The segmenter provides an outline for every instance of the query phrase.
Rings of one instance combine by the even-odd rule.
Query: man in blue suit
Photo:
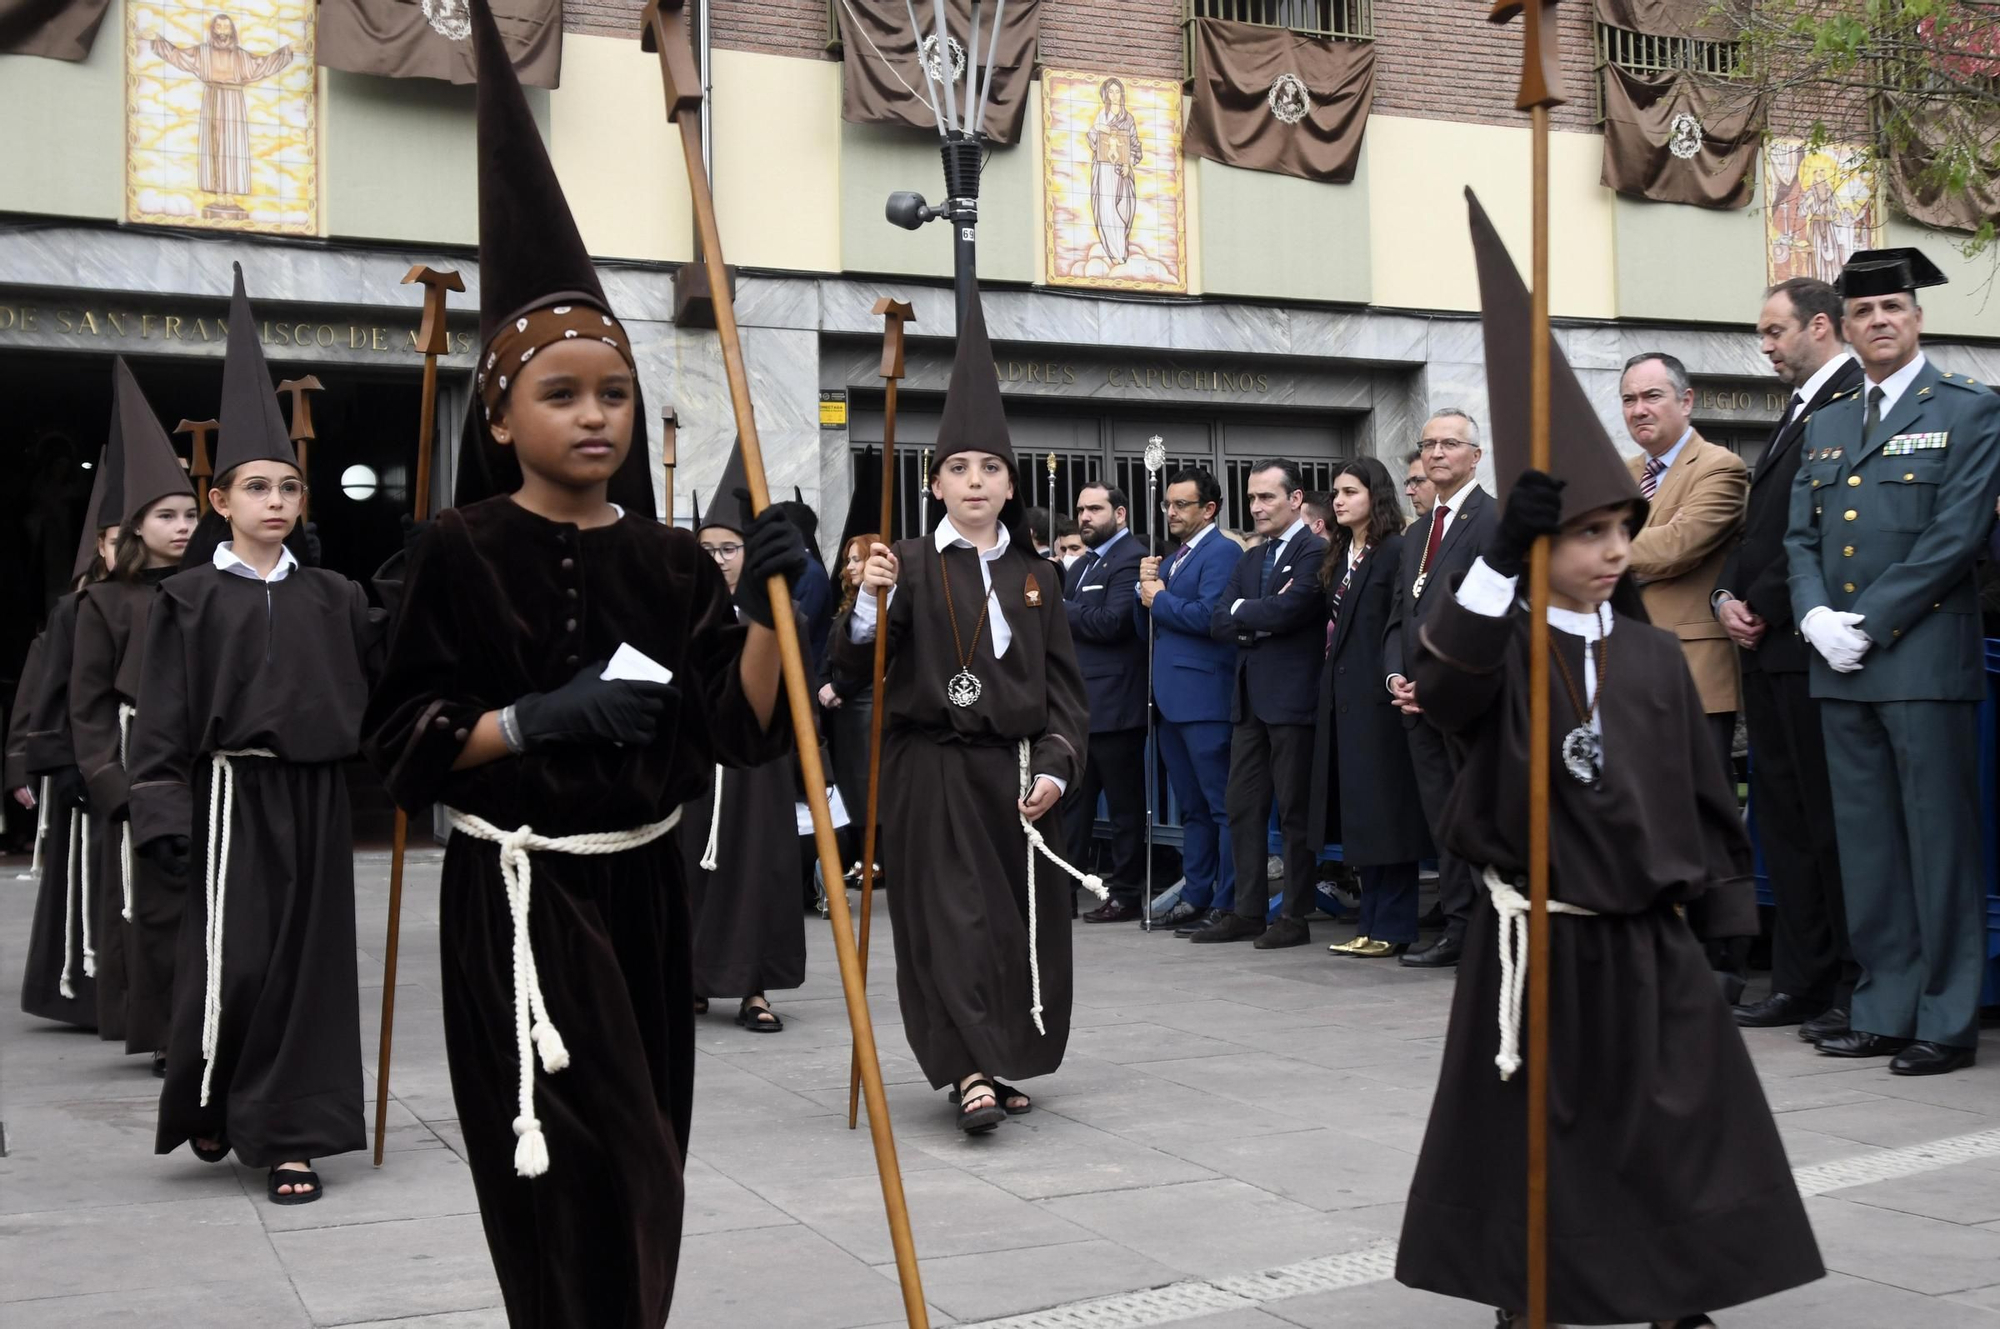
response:
[[[1237,645],[1231,708],[1233,725],[1226,805],[1235,869],[1236,911],[1190,938],[1194,943],[1219,943],[1254,938],[1260,950],[1301,945],[1310,940],[1306,917],[1314,901],[1318,846],[1311,844],[1308,824],[1318,685],[1326,644],[1327,606],[1318,573],[1328,544],[1312,532],[1301,511],[1304,498],[1300,468],[1289,460],[1256,461],[1248,478],[1249,507],[1261,544],[1243,552],[1210,622],[1211,637]],[[1270,891],[1266,871],[1266,836],[1274,795],[1278,805],[1285,875],[1282,916],[1267,930],[1265,921]]]
[[[1137,614],[1140,630],[1154,632],[1153,693],[1160,716],[1155,738],[1181,813],[1184,886],[1172,920],[1176,936],[1192,936],[1233,911],[1235,878],[1226,815],[1235,643],[1210,636],[1210,623],[1235,570],[1240,551],[1215,525],[1222,493],[1215,477],[1204,468],[1191,468],[1173,475],[1165,491],[1167,528],[1177,545],[1165,558],[1146,558],[1141,565]]]
[[[1076,514],[1087,550],[1066,573],[1064,588],[1067,616],[1089,706],[1089,740],[1084,771],[1063,802],[1073,862],[1086,862],[1100,792],[1108,806],[1112,835],[1112,871],[1106,876],[1111,898],[1083,918],[1091,924],[1130,921],[1140,917],[1145,845],[1144,751],[1147,700],[1145,693],[1145,640],[1137,627],[1134,610],[1143,548],[1128,531],[1129,503],[1123,491],[1094,483],[1078,492]]]

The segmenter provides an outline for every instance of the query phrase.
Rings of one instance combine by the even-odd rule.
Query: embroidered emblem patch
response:
[[[1312,101],[1302,79],[1290,72],[1284,72],[1274,78],[1267,91],[1267,105],[1271,114],[1282,123],[1289,125],[1301,122],[1312,111]]]
[[[1704,132],[1699,120],[1691,113],[1683,112],[1675,116],[1669,127],[1667,146],[1670,153],[1677,159],[1688,160],[1697,155],[1702,147]]]
[[[1948,445],[1948,430],[1925,433],[1898,435],[1883,445],[1881,456],[1904,456],[1923,451],[1944,450]]]
[[[1039,607],[1042,603],[1042,595],[1037,578],[1031,573],[1028,577],[1025,592],[1025,601],[1028,607]]]

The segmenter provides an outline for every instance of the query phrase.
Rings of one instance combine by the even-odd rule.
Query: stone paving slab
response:
[[[877,935],[870,999],[933,1325],[1046,1320],[1051,1310],[1204,1280],[1218,1311],[1170,1320],[1197,1329],[1490,1326],[1490,1312],[1408,1290],[1376,1274],[1250,1305],[1217,1291],[1242,1275],[1378,1249],[1396,1235],[1439,1064],[1452,977],[1326,956],[1348,929],[1316,922],[1313,946],[1278,952],[1188,945],[1128,927],[1076,927],[1077,1008],[1062,1072],[1029,1085],[1037,1108],[986,1137],[964,1138],[902,1040],[888,936]],[[472,1195],[444,1057],[436,903],[437,851],[414,852],[407,880],[386,1167],[360,1154],[320,1161],[328,1198],[309,1207],[266,1204],[262,1172],[150,1152],[158,1081],[114,1045],[10,1013],[0,1016],[0,1111],[10,1151],[0,1162],[0,1323],[11,1329],[138,1325],[228,1329],[499,1329],[505,1322]],[[850,1036],[824,923],[812,920],[807,985],[774,998],[787,1030],[763,1037],[736,1028],[730,1002],[697,1023],[698,1068],[684,1247],[673,1324],[701,1329],[886,1329],[904,1324],[868,1130],[845,1127]],[[1829,1191],[1807,1202],[1832,1275],[1819,1283],[1717,1317],[1729,1329],[2000,1329],[2000,1153]],[[1822,1058],[1784,1029],[1745,1033],[1794,1167],[1837,1162],[2000,1128],[2000,1052],[1989,1033],[1984,1064],[1944,1078],[1896,1079],[1883,1065]],[[386,854],[357,856],[364,1072],[372,1102],[386,902]],[[1,863],[0,985],[17,976],[33,891]],[[1106,1327],[1170,1322],[1129,1316]]]

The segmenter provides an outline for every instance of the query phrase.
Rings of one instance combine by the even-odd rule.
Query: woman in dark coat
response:
[[[1418,860],[1434,854],[1400,717],[1383,682],[1382,645],[1402,543],[1400,507],[1390,474],[1378,459],[1366,457],[1344,464],[1334,479],[1333,500],[1336,529],[1320,574],[1331,614],[1330,639],[1319,691],[1309,830],[1311,844],[1340,843],[1344,862],[1359,870],[1362,887],[1360,926],[1353,940],[1328,946],[1331,953],[1376,959],[1400,953],[1417,938]]]
[[[829,650],[827,678],[818,691],[823,727],[832,755],[831,771],[851,820],[844,833],[853,862],[858,866],[863,851],[873,708],[872,669],[854,669],[843,665],[840,653]],[[853,608],[869,548],[883,538],[879,534],[863,533],[847,540],[840,562],[843,593],[836,612],[830,641],[850,633]],[[879,872],[875,884],[882,885]]]

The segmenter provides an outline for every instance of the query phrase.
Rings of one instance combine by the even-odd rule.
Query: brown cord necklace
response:
[[[1581,784],[1594,788],[1601,781],[1604,762],[1601,738],[1592,726],[1604,693],[1608,671],[1608,634],[1604,625],[1603,608],[1600,604],[1595,610],[1600,634],[1596,642],[1601,647],[1597,661],[1597,686],[1587,706],[1561,651],[1552,638],[1549,647],[1574,710],[1581,722],[1562,739],[1560,752],[1566,772]],[[1593,643],[1585,642],[1585,651],[1590,653]]]
[[[972,706],[981,697],[982,683],[969,668],[990,609],[992,598],[990,593],[982,597],[982,607],[973,638],[971,651],[962,646],[951,590],[949,572],[944,552],[939,550],[940,571],[954,643],[954,649],[960,668],[947,682],[946,697],[954,705],[963,708]]]

